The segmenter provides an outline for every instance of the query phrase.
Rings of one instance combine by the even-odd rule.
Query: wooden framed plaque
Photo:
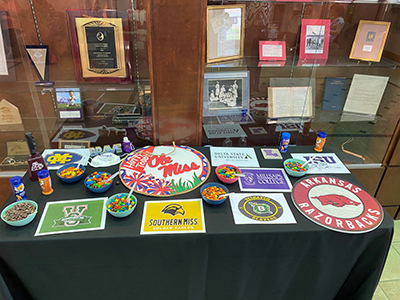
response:
[[[381,59],[382,54],[389,30],[390,22],[368,21],[364,20],[360,20],[359,24],[349,57],[351,59],[355,59],[359,60],[379,62]]]
[[[76,18],[76,25],[81,61],[82,73],[83,77],[126,77],[122,22],[122,18]]]
[[[131,56],[132,50],[130,39],[130,32],[127,12],[112,10],[91,11],[85,10],[67,10],[72,53],[74,60],[76,79],[78,83],[90,82],[107,83],[113,83],[132,82]]]

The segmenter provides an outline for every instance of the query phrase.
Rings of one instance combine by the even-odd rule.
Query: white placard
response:
[[[242,224],[295,224],[297,223],[293,215],[283,194],[281,193],[263,193],[251,194],[244,193],[242,194],[238,194],[230,195],[230,202],[235,224],[237,225]]]
[[[309,170],[307,174],[340,174],[351,173],[347,168],[341,161],[334,153],[303,153],[299,154],[295,153],[291,153],[292,157],[298,159],[308,161],[311,157],[315,157],[309,164]]]
[[[347,98],[344,107],[343,111],[348,112],[360,114],[372,115],[376,115],[379,106],[387,84],[389,77],[383,76],[375,76],[367,75],[355,74],[353,78]]]
[[[204,130],[206,135],[208,139],[216,138],[237,137],[241,137],[242,135],[247,136],[239,124],[232,124],[230,125],[203,125]]]
[[[234,165],[238,167],[259,167],[259,165],[255,152],[253,148],[226,147],[211,147],[210,150],[212,166],[218,166],[224,164],[230,164]]]
[[[262,45],[262,55],[265,57],[282,57],[283,55],[282,45],[271,45],[266,44]]]

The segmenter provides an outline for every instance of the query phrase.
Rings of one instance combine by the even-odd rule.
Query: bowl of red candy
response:
[[[217,176],[220,181],[224,183],[231,184],[237,181],[239,177],[238,178],[237,174],[241,174],[241,170],[237,167],[233,165],[225,164],[217,167],[215,171]]]

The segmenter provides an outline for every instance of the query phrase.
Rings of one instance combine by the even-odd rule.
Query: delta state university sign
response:
[[[292,189],[292,199],[294,204],[302,214],[314,222],[326,228],[336,231],[347,233],[357,234],[371,231],[378,227],[383,219],[383,211],[380,205],[368,192],[354,184],[336,177],[326,176],[310,176],[298,181]]]

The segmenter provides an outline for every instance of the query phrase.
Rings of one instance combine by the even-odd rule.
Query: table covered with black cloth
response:
[[[203,202],[207,233],[181,234],[139,235],[144,201],[161,199],[139,195],[136,210],[128,218],[118,219],[107,213],[105,230],[33,237],[47,201],[78,199],[99,197],[86,189],[82,181],[71,184],[62,183],[57,177],[55,171],[51,171],[54,193],[48,196],[42,195],[38,182],[30,182],[28,176],[23,177],[28,197],[39,204],[39,212],[33,222],[22,228],[14,228],[3,222],[0,223],[0,299],[76,300],[81,299],[171,299],[175,300],[236,299],[351,300],[371,299],[385,263],[393,232],[393,220],[386,212],[381,225],[375,230],[362,234],[347,234],[331,231],[315,224],[299,213],[292,203],[290,193],[284,194],[298,224],[235,225],[229,201],[219,206],[211,206]],[[261,167],[282,167],[282,160],[264,160],[259,148],[254,148]],[[117,186],[115,180],[110,190],[100,196],[108,196],[128,190],[121,184]],[[166,199],[200,198],[199,187],[192,192]],[[360,185],[352,174],[335,174],[345,180]],[[312,152],[312,147],[292,147],[289,152]],[[208,181],[218,181],[213,169]],[[231,190],[239,192],[239,187],[237,183],[229,186]],[[209,158],[209,148],[198,148]],[[118,166],[107,168],[110,173],[117,171]],[[5,205],[14,201],[14,196],[10,196]],[[86,175],[94,170],[89,166]],[[291,154],[285,153],[283,158],[289,158]],[[290,177],[293,185],[297,178]]]

